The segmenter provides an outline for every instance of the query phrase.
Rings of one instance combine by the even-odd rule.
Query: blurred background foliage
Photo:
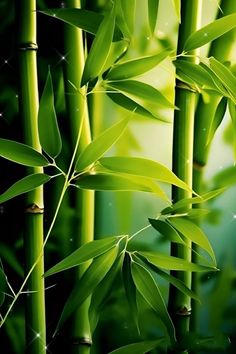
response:
[[[204,274],[201,279],[201,304],[198,315],[198,328],[201,336],[216,336],[201,353],[234,353],[236,346],[236,253],[236,204],[235,200],[236,188],[233,181],[225,193],[209,204],[210,212],[203,222],[203,227],[210,239],[217,256],[220,273]],[[145,193],[117,192],[96,192],[96,217],[95,237],[99,238],[111,235],[132,234],[146,225],[148,217],[154,218],[165,205],[155,197]],[[0,41],[1,45],[0,64],[0,137],[22,141],[21,122],[18,115],[17,60],[15,20],[14,0],[0,0]],[[71,148],[69,130],[65,108],[64,91],[62,76],[63,62],[67,60],[67,53],[63,51],[62,23],[38,13],[38,60],[39,90],[41,94],[49,64],[51,68],[56,100],[56,108],[63,139],[64,156],[69,156]],[[150,120],[136,115],[125,133],[110,153],[120,155],[142,156],[156,160],[170,167],[171,163],[172,125]],[[137,0],[135,30],[126,59],[149,55],[168,47],[175,49],[177,36],[178,20],[171,0],[160,0],[158,19],[154,37],[151,36],[148,26],[146,6],[145,1]],[[124,291],[119,280],[101,315],[100,321],[95,333],[95,344],[93,353],[103,354],[121,345],[138,340],[138,334],[130,318],[128,306],[124,296]],[[23,249],[22,226],[23,215],[22,198],[19,197],[0,206],[1,227],[0,248],[0,256],[3,268],[13,288],[18,288],[23,278]],[[49,343],[48,352],[71,352],[67,334],[70,328],[65,328],[52,341],[52,334],[64,302],[71,288],[70,271],[65,273],[46,282],[47,320]],[[78,217],[73,208],[73,202],[66,198],[50,239],[46,247],[45,258],[46,269],[70,253],[72,248],[75,227]],[[205,173],[206,190],[214,186],[214,176],[234,164],[230,120],[226,111],[226,116],[214,139]],[[23,310],[24,296],[23,294],[0,333],[1,354],[24,353],[24,323]],[[120,117],[128,114],[101,93],[97,93],[94,98],[97,108],[93,118],[93,134],[96,136]],[[145,81],[160,89],[172,101],[174,93],[174,68],[169,58],[145,75]],[[24,169],[1,158],[0,193],[25,173]],[[136,241],[147,249],[168,249],[169,245],[155,230],[150,229],[140,234]],[[142,313],[140,322],[143,335],[150,338],[155,338],[160,327],[154,314],[148,309]],[[45,226],[49,225],[57,199],[55,190],[59,187],[60,179],[57,184],[46,186],[45,201]],[[217,11],[217,0],[203,0],[202,25],[212,21]],[[104,11],[106,0],[88,0],[83,3],[87,8],[98,11]],[[63,1],[39,0],[37,4],[39,10],[46,8],[64,7]],[[167,118],[173,119],[173,111],[162,112]],[[167,296],[167,285],[162,283],[163,294]],[[205,45],[200,54],[204,56],[208,51]],[[65,165],[69,162],[64,158],[60,165]],[[3,307],[8,305],[7,295]],[[170,194],[169,186],[165,190]],[[230,342],[223,335],[229,337]]]

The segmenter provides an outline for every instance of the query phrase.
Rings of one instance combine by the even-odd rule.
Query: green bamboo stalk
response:
[[[203,188],[204,170],[207,163],[209,151],[211,144],[207,144],[207,138],[209,131],[211,121],[215,114],[220,98],[217,94],[213,95],[213,93],[210,97],[208,102],[204,102],[200,95],[196,110],[194,128],[194,144],[193,159],[194,163],[193,178],[193,187],[196,192],[200,194],[204,192]],[[232,59],[233,55],[232,51],[234,40],[235,42],[236,31],[232,30],[211,43],[209,52],[209,56],[213,56],[217,59],[223,62]],[[218,18],[236,12],[236,3],[228,0],[222,0],[220,5],[222,9],[218,11]],[[198,313],[197,308],[198,304],[193,301],[192,305],[193,315],[191,318],[191,329],[194,331],[198,330],[197,325],[197,315]],[[192,280],[192,290],[199,293],[199,278],[197,273],[194,273]],[[193,261],[197,263],[198,259],[197,254],[193,251]],[[193,250],[198,252],[198,248],[194,244]]]
[[[18,38],[19,60],[19,85],[20,109],[24,127],[25,143],[31,146],[36,150],[41,151],[38,135],[38,128],[37,121],[39,100],[38,95],[37,69],[36,54],[37,49],[36,36],[36,0],[23,0],[21,1],[16,1],[18,20]],[[42,256],[28,279],[27,286],[28,293],[26,299],[26,314],[25,318],[26,328],[26,353],[41,354],[46,353],[46,336],[45,313],[44,280],[42,276],[44,272],[44,261]],[[26,220],[24,236],[25,258],[25,272],[27,274],[42,251],[43,247],[43,187],[39,187],[28,193],[26,199]],[[41,167],[30,168],[30,173],[39,173],[44,171]]]
[[[174,120],[173,145],[173,172],[184,181],[192,188],[193,132],[196,94],[182,87],[180,82],[176,81],[176,94],[175,103],[181,110],[175,111]],[[176,333],[177,341],[181,341],[189,331],[189,327],[191,311],[191,299],[174,287],[170,285],[169,300],[168,307],[176,329]],[[188,36],[193,32],[197,30],[201,12],[201,0],[181,0],[181,23],[179,29],[177,54],[181,54],[185,42]],[[191,242],[186,239],[187,247],[173,243],[171,245],[171,255],[191,261]],[[191,192],[181,190],[173,187],[172,194],[172,198],[175,202],[184,198],[191,197]],[[191,288],[191,272],[173,272],[173,275],[184,282],[187,287]],[[185,60],[190,60],[194,61],[196,59],[190,58],[185,58]],[[181,350],[177,353],[186,353],[186,350]],[[190,53],[195,55],[195,50]]]
[[[91,142],[91,134],[89,117],[87,103],[86,92],[85,88],[80,89],[80,84],[85,61],[82,31],[74,27],[65,25],[65,49],[66,61],[64,67],[65,89],[67,94],[66,99],[67,109],[70,125],[73,143],[75,143],[80,126],[83,125],[78,152],[78,154]],[[77,231],[77,235],[74,240],[74,247],[77,248],[83,244],[93,240],[94,230],[94,192],[86,190],[76,191],[75,202],[75,209],[79,219]],[[77,309],[74,315],[72,335],[73,347],[73,353],[86,354],[90,353],[92,342],[88,312],[90,304],[90,297]],[[86,269],[88,264],[79,266],[76,271],[74,281],[78,280]],[[66,0],[67,7],[80,8],[81,6],[80,0]],[[77,93],[73,87],[74,85],[77,89]]]

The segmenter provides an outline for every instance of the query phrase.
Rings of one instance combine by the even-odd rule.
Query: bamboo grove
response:
[[[211,200],[219,198],[227,188],[235,184],[235,165],[231,166],[215,176],[213,185],[209,187],[205,184],[204,171],[215,134],[228,113],[231,119],[232,144],[235,157],[236,117],[236,82],[233,55],[235,50],[236,4],[233,0],[216,1],[216,17],[206,23],[202,22],[204,5],[202,0],[174,0],[170,3],[177,27],[175,41],[166,39],[159,33],[160,9],[165,0],[148,0],[144,2],[129,0],[82,1],[78,0],[50,1],[23,0],[12,2],[13,15],[5,1],[2,6],[8,15],[1,28],[3,35],[10,25],[15,29],[13,44],[14,65],[17,74],[12,85],[17,87],[17,105],[8,108],[14,110],[7,128],[1,131],[0,149],[3,177],[0,199],[2,215],[10,213],[2,223],[19,234],[4,242],[9,232],[3,227],[0,256],[0,313],[2,353],[17,353],[41,354],[61,352],[85,354],[96,353],[124,354],[161,353],[203,353],[230,347],[229,334],[219,338],[200,335],[199,314],[201,304],[201,277],[220,274],[214,249],[202,225],[202,221],[211,211]],[[131,216],[130,191],[151,194],[155,201],[155,216],[143,213],[142,227],[130,232],[124,228],[129,222],[121,220],[124,233],[98,237],[99,222],[109,223],[108,216],[102,215],[103,193],[120,192],[120,204]],[[172,147],[172,168],[154,159],[130,153],[132,144],[139,146],[133,137],[132,126],[142,124],[172,125],[173,131],[170,141],[155,141],[155,147],[167,144]],[[109,333],[109,327],[103,330],[103,313],[112,301],[116,304],[108,314],[107,323],[112,325],[121,307],[125,306],[131,335],[122,336],[122,330],[114,326],[117,336]],[[172,76],[170,92],[157,88],[146,79],[149,73],[168,66]],[[145,30],[152,46],[145,48],[137,28],[139,14],[143,11],[146,17]],[[46,30],[52,31],[61,58],[55,62],[52,52],[48,55],[47,50],[51,45]],[[20,211],[20,225],[11,225],[14,215],[14,209]],[[156,245],[144,239],[146,230],[151,233]],[[20,250],[18,259],[12,249],[16,239]],[[163,239],[165,249],[158,242],[157,235]],[[149,311],[148,321],[143,320],[145,311]],[[110,109],[103,109],[107,101]],[[147,137],[149,144],[154,143]]]

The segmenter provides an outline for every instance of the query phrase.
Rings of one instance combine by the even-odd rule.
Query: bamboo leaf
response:
[[[128,49],[128,42],[125,40],[120,40],[122,41],[113,42],[111,45],[111,47],[107,58],[103,68],[105,78],[106,76],[107,78],[106,71],[109,69],[118,61],[124,56]]]
[[[44,88],[40,102],[38,115],[38,119],[39,137],[42,148],[50,157],[54,158],[60,154],[62,147],[62,143],[59,128],[57,123],[57,119],[54,104],[54,97],[52,81],[50,70],[49,70]]]
[[[168,223],[167,222],[155,219],[150,219],[150,218],[148,219],[153,228],[155,229],[159,232],[165,237],[172,242],[181,244],[185,244],[185,243],[182,239],[177,231]]]
[[[156,107],[167,108],[177,108],[173,104],[166,99],[158,90],[151,86],[145,83],[139,81],[131,80],[124,80],[120,81],[109,81],[106,86],[116,90],[120,92],[140,105],[152,113],[156,112]]]
[[[155,119],[165,122],[169,123],[169,121],[165,118],[160,115],[161,114],[155,113],[156,114],[150,112],[146,109],[133,100],[132,100],[124,95],[113,90],[113,92],[111,91],[107,91],[106,93],[111,100],[120,106],[128,110],[144,116],[148,118]]]
[[[213,82],[217,91],[220,95],[222,95],[226,97],[229,97],[229,93],[227,89],[225,87],[221,81],[211,68],[205,64],[203,63],[198,64],[210,75]]]
[[[110,354],[144,354],[154,349],[164,341],[164,339],[160,338],[161,339],[148,341],[148,340],[130,344],[127,345],[119,348],[109,353]]]
[[[138,320],[138,310],[136,296],[136,289],[131,273],[131,261],[130,256],[126,253],[123,265],[122,273],[123,277],[123,281],[127,300],[129,305],[130,312],[135,325],[139,333],[140,333],[139,325]]]
[[[138,76],[154,68],[155,67],[170,54],[170,51],[166,50],[155,55],[126,61],[119,64],[114,65],[108,73],[106,77],[106,80],[122,80]]]
[[[136,0],[128,0],[130,1],[124,0],[120,0],[123,14],[123,17],[126,22],[128,29],[131,35],[133,34],[134,28],[135,16],[136,4]]]
[[[0,139],[0,156],[14,162],[27,166],[35,167],[38,166],[47,166],[49,165],[49,161],[40,153],[31,147],[27,145],[13,141],[5,139]]]
[[[121,237],[114,236],[99,240],[95,240],[87,243],[83,245],[68,256],[58,263],[49,269],[44,275],[46,277],[65,270],[79,265],[89,260],[99,256],[104,253],[108,251],[120,242]]]
[[[1,266],[0,268],[0,305],[1,307],[4,302],[5,298],[6,291],[7,293],[8,285],[7,278]]]
[[[95,174],[83,176],[80,177],[76,184],[82,189],[101,190],[106,191],[104,190],[111,191],[139,191],[150,192],[154,193],[159,197],[164,200],[169,202],[168,198],[162,189],[155,183],[150,179],[139,176],[131,176],[119,174],[102,173],[100,174]]]
[[[39,11],[39,12],[57,19],[61,20],[66,23],[80,28],[85,31],[94,35],[98,32],[99,27],[104,18],[104,17],[101,13],[86,10],[77,8],[57,8],[53,9],[46,9],[43,11]],[[120,40],[123,36],[120,30],[116,26],[114,35],[113,40]]]
[[[207,139],[207,145],[211,142],[215,134],[223,119],[226,111],[227,105],[227,99],[224,97],[223,97],[217,107],[215,115],[211,123],[208,134]]]
[[[179,23],[181,23],[181,1],[179,0],[172,0],[173,5],[175,10],[176,15]]]
[[[195,32],[190,35],[187,40],[184,47],[184,50],[187,51],[198,48],[218,38],[235,27],[236,25],[236,15],[235,13],[223,17],[214,21]]]
[[[154,34],[155,29],[157,21],[158,12],[159,4],[159,0],[148,0],[148,17],[150,30],[152,35]]]
[[[83,170],[99,159],[120,137],[124,131],[130,119],[125,118],[107,129],[99,136],[95,139],[83,150],[76,163],[75,168],[76,171],[80,171]]]
[[[203,248],[210,256],[214,263],[216,265],[216,261],[215,257],[214,252],[208,239],[201,229],[194,223],[193,222],[182,217],[175,217],[173,218],[168,218],[168,222],[182,234],[188,239],[189,239],[196,244]]]
[[[232,100],[228,99],[228,106],[230,115],[232,122],[233,131],[233,135],[234,141],[233,139],[234,153],[234,159],[236,162],[236,108],[235,104]],[[236,99],[236,96],[235,97]]]
[[[79,281],[75,285],[64,307],[56,329],[55,334],[68,318],[82,303],[94,290],[99,283],[100,283],[111,268],[117,256],[118,251],[118,247],[116,246],[111,249],[105,253],[95,258],[91,264],[87,269]]]
[[[107,157],[99,159],[99,162],[105,167],[109,169],[114,172],[121,172],[126,173],[132,175],[138,175],[156,179],[159,181],[169,183],[177,186],[186,190],[191,191],[187,184],[182,181],[169,169],[165,166],[155,161],[142,158],[134,157]]]
[[[34,189],[47,182],[51,179],[51,177],[45,174],[41,173],[37,173],[37,174],[28,175],[15,183],[8,189],[3,193],[0,196],[0,203],[2,203],[15,197],[21,195]]]
[[[175,331],[174,326],[172,322],[166,307],[165,303],[158,287],[154,280],[154,279],[150,272],[143,266],[133,261],[131,264],[131,270],[133,279],[136,287],[139,292],[153,310],[157,312],[167,329],[169,335],[172,341],[175,341]]]
[[[235,166],[230,166],[221,171],[213,177],[213,180],[214,186],[218,187],[216,188],[223,187],[227,187],[236,184],[236,166],[234,165]]]
[[[112,41],[114,31],[115,23],[115,10],[116,6],[114,4],[112,9],[104,18],[98,30],[86,60],[84,70],[82,76],[81,82],[81,86],[85,85],[89,81],[95,78],[101,74],[103,68],[105,63],[108,56]]]
[[[142,256],[146,258],[149,262],[157,267],[169,270],[184,271],[196,272],[200,272],[216,270],[214,267],[196,264],[180,258],[163,254],[162,253],[154,252],[139,251],[138,253]]]

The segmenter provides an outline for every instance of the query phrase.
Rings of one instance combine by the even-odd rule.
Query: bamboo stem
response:
[[[37,68],[36,55],[37,46],[36,41],[36,0],[23,0],[21,1],[16,1],[18,18],[19,20],[18,24],[19,68],[20,75],[19,80],[20,102],[20,109],[24,127],[25,143],[31,146],[36,150],[41,151],[38,135],[38,126],[37,122],[39,101],[38,96]],[[44,272],[44,260],[42,254],[37,264],[29,277],[27,284],[27,290],[31,292],[26,296],[26,353],[41,354],[46,353],[46,338],[45,309],[44,280],[42,276]],[[26,220],[24,236],[25,258],[25,271],[27,275],[32,266],[38,258],[43,247],[43,236],[44,232],[43,227],[43,187],[40,186],[27,194],[26,201]],[[39,167],[30,169],[30,173],[39,173],[44,171]]]
[[[195,99],[196,94],[178,86],[177,81],[175,105],[181,110],[175,111],[174,120],[173,145],[173,171],[177,176],[183,180],[192,188],[193,134],[195,106]],[[170,285],[169,300],[169,310],[176,329],[176,333],[177,341],[180,342],[189,331],[189,327],[191,311],[191,299],[174,287]],[[193,32],[197,30],[201,12],[201,0],[195,0],[191,1],[185,0],[181,0],[181,24],[179,28],[177,55],[181,53],[185,42],[188,36]],[[188,247],[173,243],[171,245],[171,255],[191,261],[191,241],[185,240]],[[191,197],[191,192],[186,191],[173,187],[172,194],[172,198],[175,202],[184,198]],[[187,287],[191,288],[191,272],[173,272],[173,275],[184,282]],[[181,349],[177,353],[186,353],[186,351]],[[194,60],[191,56],[184,60]],[[195,54],[194,50],[189,54]]]
[[[65,48],[67,61],[65,63],[64,67],[65,89],[67,94],[66,99],[67,108],[71,129],[72,141],[75,142],[78,132],[83,124],[77,155],[91,141],[91,134],[86,95],[86,88],[80,88],[80,83],[84,66],[84,51],[82,31],[74,27],[65,25]],[[77,248],[83,244],[93,240],[94,230],[94,192],[85,190],[77,191],[76,189],[75,202],[76,214],[79,216],[77,234],[74,241],[74,247]],[[73,353],[85,354],[89,354],[92,343],[88,312],[90,304],[90,297],[81,304],[81,305],[74,314],[72,334],[73,348]],[[76,271],[74,281],[77,282],[89,264],[79,266]],[[66,5],[68,7],[81,8],[80,0],[67,0]],[[73,86],[77,88],[76,92]]]

